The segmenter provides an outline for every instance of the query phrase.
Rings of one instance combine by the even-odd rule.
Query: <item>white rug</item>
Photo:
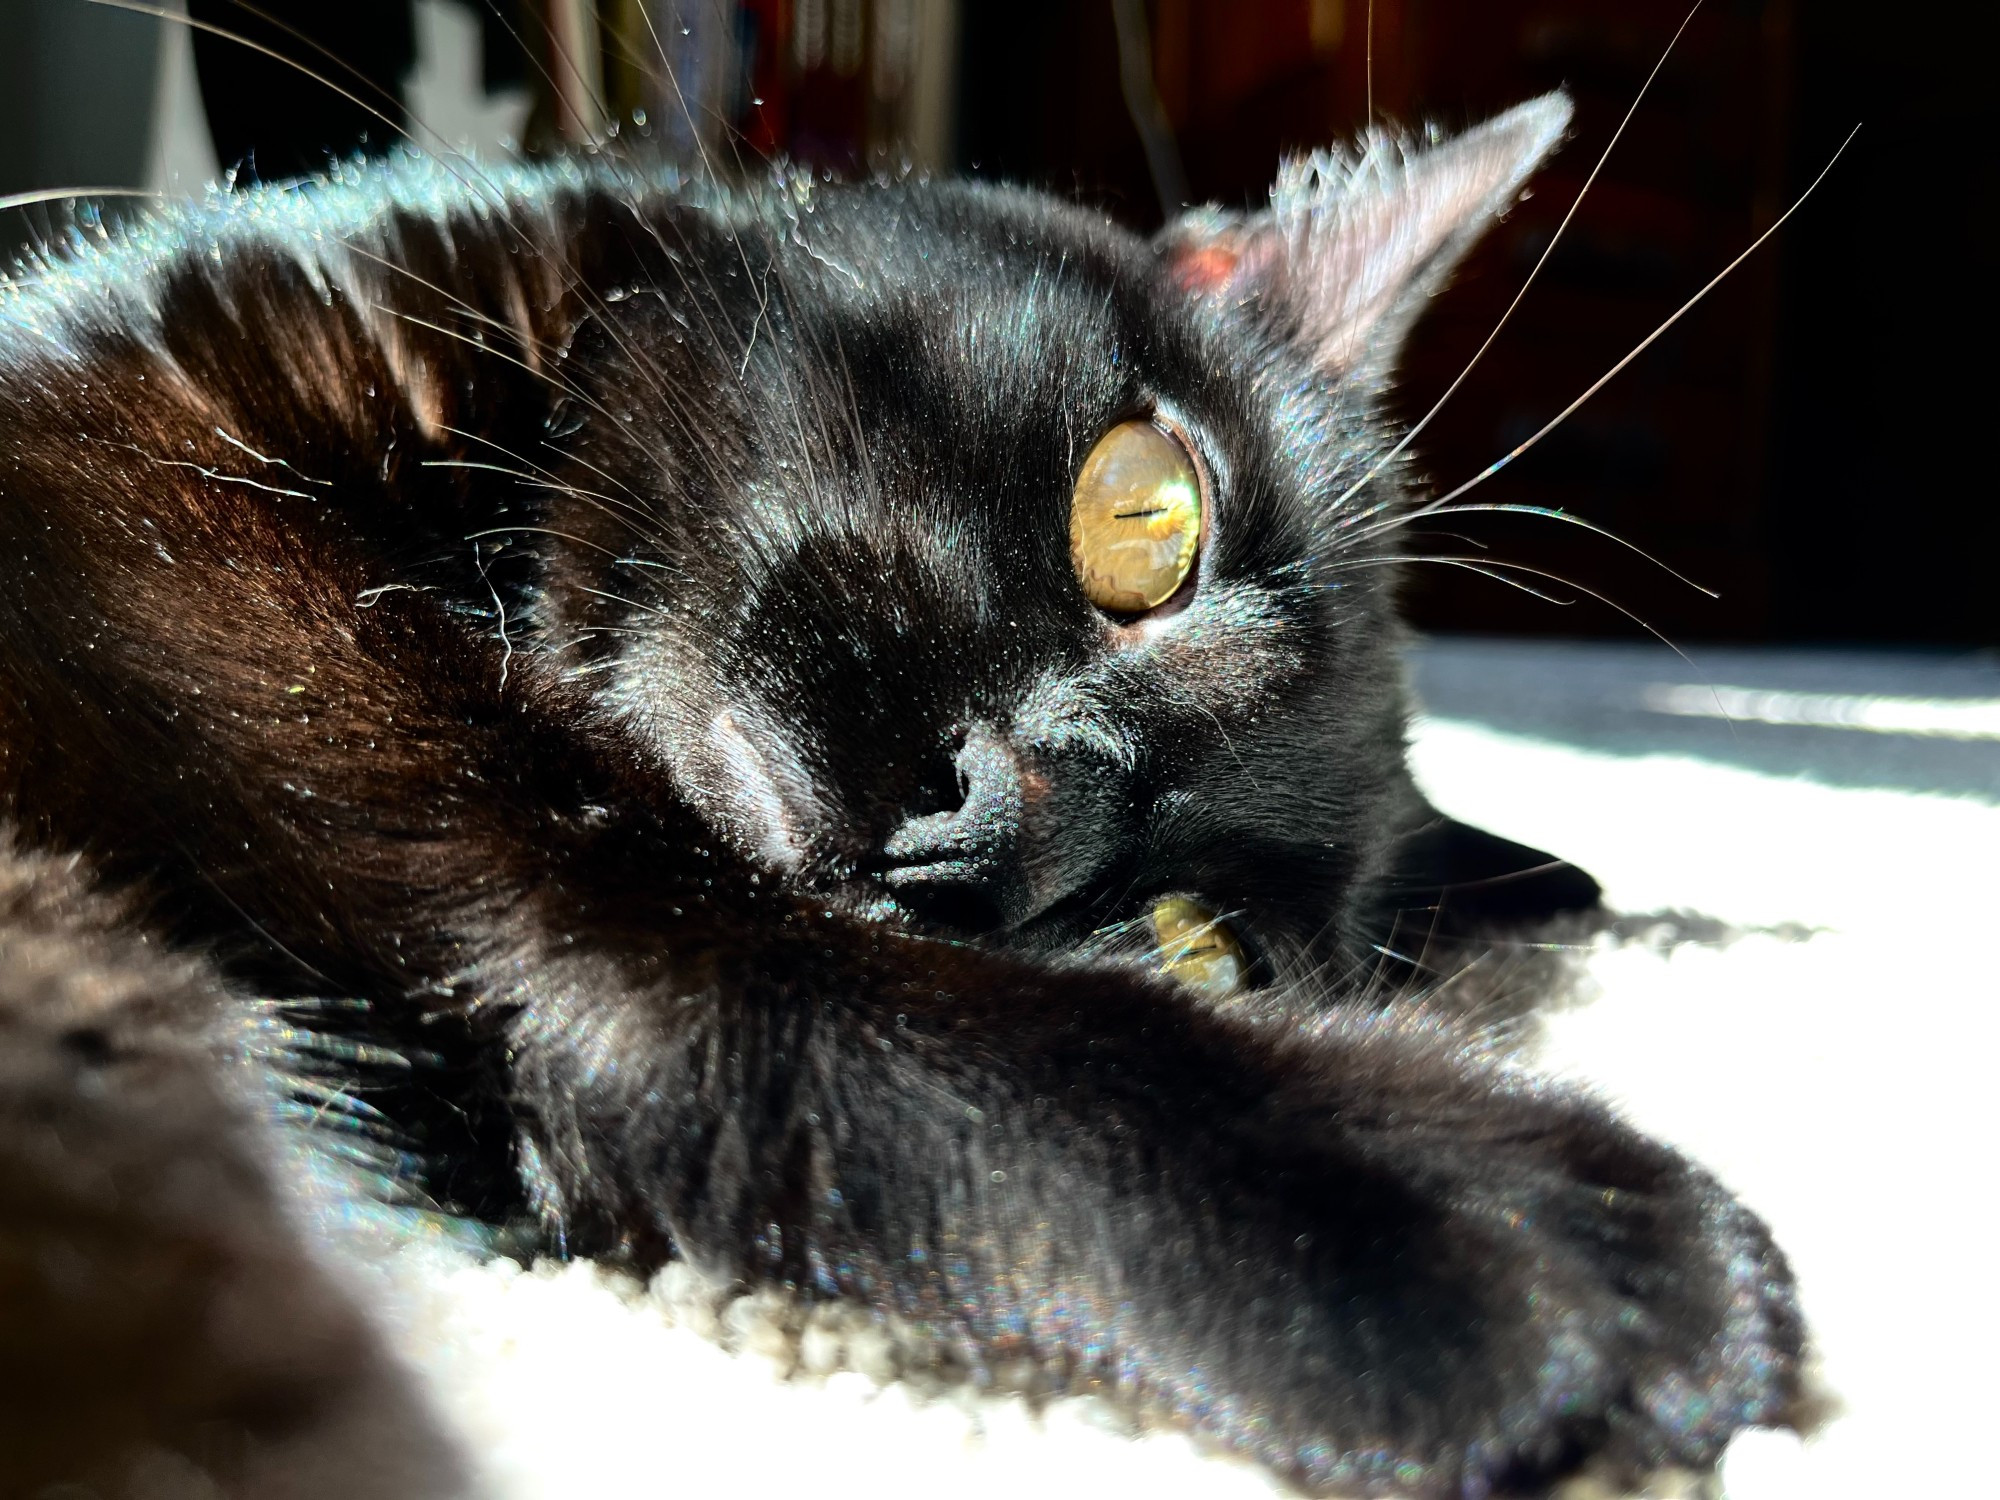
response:
[[[1420,725],[1415,754],[1420,778],[1445,811],[1582,863],[1623,911],[1694,910],[1751,932],[1721,946],[1603,943],[1587,960],[1596,999],[1548,1018],[1547,1064],[1592,1080],[1641,1126],[1689,1149],[1766,1216],[1793,1259],[1837,1414],[1811,1439],[1754,1432],[1730,1449],[1721,1482],[1731,1500],[1992,1494],[1983,1441],[1996,1345],[1990,1111],[2000,1040],[2000,798],[1827,785],[1680,755],[1604,754],[1439,718]],[[927,1396],[890,1379],[887,1341],[862,1321],[828,1318],[800,1339],[786,1337],[760,1302],[737,1303],[718,1324],[707,1299],[671,1274],[650,1288],[583,1264],[526,1271],[435,1247],[407,1247],[366,1271],[398,1342],[473,1457],[492,1500],[863,1493],[885,1497],[1248,1496],[1286,1493],[1263,1473],[1167,1434],[1129,1435],[1099,1402],[1065,1399],[1034,1415],[1019,1396]],[[1885,784],[1930,785],[1939,779],[1897,774],[1897,757],[1985,749],[2000,777],[2000,732],[1980,740],[1978,708],[1915,735],[1876,735]],[[1716,743],[1729,759],[1761,760],[1741,697]],[[1868,780],[1850,728],[1822,730],[1844,781]],[[1649,1494],[1714,1494],[1714,1487],[1667,1478]],[[1472,675],[1489,684],[1494,660],[1469,647]],[[1688,717],[1687,702],[1653,694],[1658,713]],[[1531,649],[1503,660],[1547,669],[1550,658]],[[1434,708],[1454,692],[1430,663]],[[1970,762],[1950,761],[1941,784],[1964,783]],[[1783,723],[1810,711],[1772,697]]]

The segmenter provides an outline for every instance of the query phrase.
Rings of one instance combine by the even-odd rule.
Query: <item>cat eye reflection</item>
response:
[[[1137,614],[1158,607],[1178,590],[1193,568],[1202,528],[1201,484],[1192,458],[1179,439],[1151,421],[1127,421],[1112,428],[1097,443],[1084,462],[1074,487],[1070,525],[1071,559],[1086,596],[1102,610]]]
[[[1182,984],[1211,1000],[1227,999],[1242,990],[1248,965],[1243,948],[1227,925],[1194,901],[1176,897],[1158,901],[1151,914],[1162,971]]]

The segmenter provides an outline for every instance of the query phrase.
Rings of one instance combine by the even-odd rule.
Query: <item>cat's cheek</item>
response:
[[[739,711],[724,708],[713,715],[699,749],[694,777],[688,778],[695,797],[715,824],[754,861],[782,874],[795,874],[805,865],[810,851],[813,803],[803,774],[777,737],[747,729]]]
[[[1119,650],[1134,664],[1159,675],[1159,700],[1190,705],[1195,721],[1233,720],[1248,723],[1301,672],[1306,662],[1298,638],[1298,626],[1265,591],[1239,586],[1210,586],[1177,612],[1114,626]]]

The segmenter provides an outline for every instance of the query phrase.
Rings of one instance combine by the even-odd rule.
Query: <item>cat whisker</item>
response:
[[[632,498],[630,502],[623,502],[597,492],[585,492],[604,503],[621,505],[650,520],[654,519],[650,504],[629,485],[607,470],[578,455],[557,450],[564,460],[589,470],[625,491]],[[538,465],[530,464],[545,474],[550,472]],[[523,462],[530,462],[524,458],[519,459]]]
[[[563,97],[563,92],[554,76],[542,62],[538,50],[529,46],[519,32],[497,7],[493,7],[490,12],[548,83],[553,94],[559,98]],[[320,44],[291,26],[270,16],[246,0],[232,0],[242,9],[278,27],[357,77],[361,77],[351,66]],[[562,56],[575,80],[581,87],[601,118],[608,118],[610,114],[608,106],[602,98],[593,92],[576,63],[570,56],[570,50],[558,44],[553,47]],[[564,267],[560,256],[548,256],[548,260],[560,269],[567,289],[586,302],[596,302],[600,310],[606,307],[601,298],[578,277]],[[201,29],[216,30],[218,34],[265,52],[281,61],[292,62],[309,76],[331,88],[339,89],[331,81],[278,54],[260,46],[250,39],[238,36],[204,25]],[[380,111],[372,110],[375,115],[396,130],[414,146],[420,146],[417,136]],[[659,373],[651,367],[650,362],[642,359],[628,349],[628,353],[644,371],[657,388],[663,388]],[[504,209],[506,196],[504,191],[494,184],[475,168],[474,175],[494,189],[497,201],[496,206]],[[530,241],[525,229],[514,226],[515,236],[522,241],[524,247],[532,251],[538,249]],[[543,30],[553,44],[558,42],[551,21],[543,21]],[[534,342],[525,329],[508,329],[532,347]],[[472,315],[493,323],[498,327],[507,327],[496,320],[486,319],[469,306],[460,302],[466,311]],[[375,92],[389,98],[383,90],[371,80],[362,79]],[[415,120],[416,124],[434,136],[439,134],[423,124],[422,120]],[[461,153],[449,152],[448,156],[462,160],[470,160]],[[390,266],[414,277],[414,273],[403,267]],[[442,295],[450,295],[428,282],[424,282]],[[391,98],[390,102],[400,105],[401,100]],[[449,160],[444,160],[448,170],[452,170]],[[369,107],[361,101],[354,100],[365,108]],[[443,160],[436,152],[430,154]],[[612,337],[618,337],[614,328]],[[424,278],[416,277],[420,282]]]
[[[1342,561],[1331,565],[1334,571],[1350,566],[1433,563],[1443,566],[1459,568],[1485,576],[1560,607],[1569,607],[1577,601],[1558,598],[1508,575],[1514,573],[1526,574],[1570,588],[1621,615],[1667,647],[1693,671],[1700,670],[1679,646],[1639,615],[1605,595],[1562,575],[1521,563],[1489,558],[1470,558],[1440,555],[1407,554],[1403,555],[1383,555]]]
[[[583,322],[595,319],[650,386],[664,408],[672,409],[674,398],[672,384],[656,361],[641,347],[629,341],[610,313],[610,303],[594,288],[588,285],[566,258],[553,247],[539,252],[526,230],[515,225],[515,234],[525,247],[556,269],[565,289],[584,304],[584,311],[570,331],[571,336]],[[538,350],[539,342],[525,326],[516,327],[482,314],[406,268],[394,267],[462,306],[468,314],[516,336],[531,350]],[[562,388],[581,395],[574,386],[566,384]]]
[[[340,242],[349,253],[408,279],[436,295],[469,319],[510,337],[519,339],[525,347],[538,353],[544,342],[535,337],[530,330],[481,311],[472,304],[446,288],[393,259],[375,252],[349,238]]]
[[[652,640],[658,639],[656,632],[637,628],[594,624],[577,631],[566,644],[573,645],[597,635],[620,635]],[[594,664],[587,668],[577,670],[599,670],[609,664]]]
[[[415,134],[389,114],[301,62],[238,32],[139,0],[85,0],[91,4],[152,16],[222,38],[294,69],[358,106],[416,147],[419,143]],[[409,277],[451,302],[468,315],[516,337],[532,350],[537,344],[529,330],[513,327],[482,313],[458,297],[410,270],[349,241],[341,242],[348,251]],[[469,179],[454,163],[472,163],[462,152],[432,153],[433,158],[464,185],[476,182],[489,191],[492,204],[527,250],[538,251],[524,229],[507,219],[505,193],[473,164]],[[287,33],[351,73],[356,71],[317,41],[243,0],[234,0],[240,8]],[[589,301],[596,295],[562,265],[560,257],[546,257],[562,270],[566,287]],[[522,367],[582,399],[583,393],[521,360]],[[372,80],[362,79],[374,93],[384,93]]]
[[[1439,539],[1455,543],[1484,552],[1491,551],[1491,544],[1484,540],[1465,533],[1446,531],[1430,528],[1407,530],[1407,539],[1413,542],[1422,539]],[[1383,527],[1383,531],[1395,531],[1404,529],[1397,527]]]
[[[544,6],[539,12],[540,28],[552,51],[559,55],[579,93],[595,113],[598,120],[607,122],[613,118],[608,101],[596,90],[555,29],[553,11]],[[542,61],[539,49],[531,46],[497,4],[490,10],[523,55],[531,59],[536,70],[548,85],[558,107],[574,111],[574,104],[556,77]],[[574,121],[581,139],[578,144],[597,144],[599,134],[579,115]],[[587,14],[587,22],[603,33],[602,18],[593,5]]]
[[[544,480],[530,474],[504,466],[461,460],[424,461],[421,467],[471,470],[495,473],[515,478],[529,487],[567,496],[602,512],[610,520],[625,527],[642,541],[657,540],[657,533],[648,531],[630,517],[619,512],[631,508],[596,494],[559,481]],[[567,533],[549,531],[548,533],[597,548],[609,555],[617,556],[615,550],[585,538],[571,536]],[[525,525],[500,529],[519,531],[547,530]]]
[[[1371,944],[1361,954],[1339,948],[1318,959],[1303,963],[1296,960],[1320,951],[1340,916],[1332,912],[1299,948],[1297,955],[1267,955],[1267,962],[1272,963],[1276,985],[1294,993],[1340,997],[1344,1000],[1364,999],[1381,986],[1384,962],[1379,944]],[[1376,954],[1371,964],[1369,954]],[[1372,970],[1364,978],[1364,970]]]
[[[1433,974],[1437,972],[1428,961],[1429,955],[1436,951],[1439,931],[1444,912],[1443,902],[1439,900],[1431,903],[1428,909],[1428,922],[1425,926],[1421,957],[1410,960],[1413,972],[1420,974]],[[1455,978],[1460,977],[1471,968],[1476,959],[1467,956]]]
[[[304,63],[236,31],[142,0],[85,0],[91,4],[148,16],[216,36],[295,70],[362,109],[416,149],[422,146],[416,134],[387,112]],[[452,150],[432,157],[463,185],[485,190],[475,194],[491,204],[525,249],[540,256],[545,248],[536,245],[526,231],[507,215],[507,193],[463,154]],[[318,42],[243,0],[234,0],[243,10],[281,29],[349,72],[388,102],[399,103]],[[544,257],[556,266],[567,290],[588,306],[607,312],[608,304],[556,255]],[[502,16],[499,21],[554,88],[555,80],[513,26]],[[659,386],[660,374],[642,355],[627,348],[628,355]],[[460,170],[459,162],[470,168],[469,172]]]
[[[700,257],[694,257],[701,266],[702,296],[690,280],[681,258],[668,242],[659,224],[649,217],[640,214],[640,227],[653,241],[679,281],[710,349],[720,352],[728,347],[710,312],[711,305],[718,308],[728,305]],[[715,442],[713,434],[703,429],[670,388],[662,391],[663,407],[677,418],[690,444],[712,450]],[[747,383],[749,341],[739,333],[734,336],[734,351],[741,361],[738,379]],[[755,276],[741,245],[740,234],[731,229],[731,238],[749,278]],[[780,377],[795,408],[797,401],[781,368]],[[628,357],[638,358],[628,350]]]
[[[496,473],[516,479],[529,487],[566,495],[581,500],[604,501],[608,498],[599,494],[538,473],[480,461],[479,460],[424,460],[418,466],[422,468],[457,469]]]
[[[534,475],[502,465],[481,465],[469,460],[431,461],[437,467],[485,468],[533,484],[540,475],[540,484],[552,492],[566,494],[599,511],[611,521],[625,528],[641,542],[655,542],[661,539],[658,519],[636,496],[628,501],[570,484],[551,471],[500,443],[481,434],[444,425],[440,430],[464,440],[480,444],[534,470]],[[617,477],[579,458],[571,458],[573,462],[590,469],[632,493]]]
[[[402,101],[392,92],[338,53],[280,17],[249,0],[229,0],[234,8],[279,31],[313,51],[388,106],[401,109]],[[216,31],[227,39],[242,45],[256,46],[248,37]],[[335,88],[330,80],[313,74],[314,80]],[[414,137],[405,132],[406,139],[414,146],[420,145]],[[278,58],[288,63],[295,59]],[[393,126],[393,120],[383,121]],[[212,29],[205,25],[198,29]]]
[[[1689,299],[1546,424],[1475,476],[1433,501],[1410,512],[1412,519],[1436,512],[1501,471],[1551,433],[1677,323],[1766,242],[1791,218],[1827,177],[1862,127],[1857,123],[1807,187],[1782,214]]]
[[[706,176],[710,182],[718,182],[719,178],[663,40],[660,36],[649,8],[641,6],[639,13],[659,57],[665,78],[672,92]],[[730,235],[746,277],[754,278],[755,274],[743,245],[740,233],[732,227]],[[739,379],[747,378],[750,347],[754,343],[756,326],[753,322],[750,338],[744,341]],[[711,280],[707,289],[713,294],[716,290]],[[709,279],[704,266],[704,281]],[[686,272],[681,272],[684,284]]]
[[[1606,539],[1634,553],[1676,580],[1712,599],[1721,597],[1719,593],[1689,578],[1644,548],[1608,528],[1561,509],[1518,503],[1487,503],[1459,504],[1437,508],[1426,505],[1404,515],[1394,517],[1363,528],[1344,540],[1359,542],[1373,536],[1403,529],[1418,520],[1436,516],[1481,513],[1525,514],[1575,526]],[[1470,537],[1456,536],[1460,540],[1484,550],[1486,544]]]
[[[188,469],[215,483],[240,485],[279,497],[311,500],[317,498],[308,492],[271,485],[244,475],[231,474],[217,468],[191,460],[171,458],[148,450],[137,444],[111,440],[86,434],[79,434],[83,440],[99,445],[128,451],[152,463],[163,467]]]
[[[572,269],[564,268],[564,283],[588,305],[571,331],[572,335],[586,323],[594,321],[650,387],[660,410],[676,418],[684,439],[694,446],[711,447],[712,440],[690,413],[668,373],[642,345],[629,340],[611,311],[611,304],[599,293],[586,285]],[[635,188],[628,185],[629,206],[656,242],[666,249],[653,222],[638,211],[645,188],[643,184]]]
[[[1548,603],[1562,607],[1572,606],[1576,600],[1561,598],[1505,574],[1509,571],[1517,570],[1574,587],[1570,580],[1526,565],[1491,559],[1480,559],[1443,555],[1406,554],[1402,555],[1384,555],[1352,560],[1355,565],[1415,564],[1430,563],[1460,568],[1491,578]],[[1343,563],[1334,565],[1337,569],[1349,566]]]
[[[658,55],[665,75],[704,170],[711,181],[717,180],[714,167],[693,116],[665,45],[656,28],[650,8],[641,6],[640,13]]]
[[[628,501],[600,492],[569,485],[552,470],[484,434],[443,424],[440,430],[464,440],[477,443],[519,463],[555,486],[563,487],[566,492],[607,507],[614,506],[650,523],[656,519],[643,498],[618,476],[578,456],[566,453],[560,455],[565,461],[574,463],[599,475],[632,498]],[[500,472],[517,473],[503,468]]]
[[[477,337],[457,331],[441,324],[378,302],[370,304],[372,310],[400,321],[458,341],[470,347],[514,365],[532,376],[547,382],[566,395],[583,402],[609,421],[617,421],[612,413],[588,394],[537,369],[519,357],[486,343]]]
[[[504,692],[508,682],[511,664],[515,651],[514,643],[509,634],[506,605],[497,587],[492,584],[488,575],[488,561],[475,542],[474,549],[474,564],[481,580],[492,598],[496,617],[496,633],[503,652],[499,674],[499,688]]]
[[[852,461],[864,489],[871,495],[879,493],[879,477],[867,439],[854,374],[837,325],[829,329],[830,349],[810,327],[801,330],[806,345],[821,358],[806,365],[806,379],[812,383],[810,408],[820,445],[827,454],[842,453],[827,423],[827,409],[830,403],[845,420],[849,445],[843,455]],[[792,379],[788,361],[776,360],[775,369],[791,410],[799,444],[799,453],[809,486],[816,494],[821,492],[819,472],[806,429],[806,405]],[[794,208],[786,214],[794,241],[803,248],[816,266],[846,270],[813,250],[804,224]],[[780,293],[789,295],[784,260],[775,241],[769,247],[769,263],[778,276]],[[839,374],[830,389],[819,384],[823,366],[832,366]]]
[[[823,487],[807,420],[810,411],[821,452],[839,452],[826,421],[826,402],[817,398],[818,390],[802,392],[795,382],[791,361],[778,359],[767,362],[786,403],[798,441],[797,451],[810,493],[829,502],[839,496]],[[867,444],[851,368],[837,328],[831,330],[834,360],[840,372],[839,405],[848,422],[852,445],[849,453],[871,494],[877,485],[872,454]],[[759,329],[770,310],[770,277],[777,275],[781,309],[788,300],[784,260],[775,242],[768,245],[767,268],[760,281],[762,296],[747,339],[739,340],[738,380],[747,382],[752,349]],[[794,237],[817,264],[831,265],[824,257],[812,254],[803,222],[794,211],[787,215]],[[739,231],[731,229],[732,242],[747,279],[757,279]],[[704,299],[693,298],[715,349],[722,344],[707,316]],[[722,299],[703,261],[698,261],[709,298],[719,305]],[[827,350],[809,330],[805,342],[823,357]],[[820,373],[817,363],[806,367],[806,380],[816,382]],[[692,291],[685,272],[675,263],[684,287]],[[688,107],[681,97],[684,116]]]
[[[1365,48],[1364,69],[1366,122],[1371,128],[1375,120],[1375,111],[1373,99],[1374,61],[1374,0],[1367,0],[1364,28],[1364,44]]]
[[[595,321],[646,382],[663,409],[675,410],[676,393],[669,375],[642,346],[629,339],[611,313],[611,304],[599,293],[585,285],[581,278],[565,270],[565,284],[589,305],[570,332],[571,336],[587,322]],[[643,187],[632,191],[630,207],[637,214]],[[684,432],[691,437],[695,436],[693,425],[684,420],[682,424]]]
[[[815,454],[838,451],[824,420],[824,402],[804,399],[787,360],[770,360],[768,374],[782,396],[796,440],[796,451],[810,495],[829,504],[837,498],[837,493],[823,486]],[[701,292],[697,291],[676,257],[668,256],[708,339],[710,347],[721,354],[727,345],[709,313],[710,306],[726,306],[721,292],[703,266]],[[786,303],[784,276],[778,268],[779,256],[770,256],[771,269],[777,271],[779,296],[775,313],[769,300],[769,273],[762,281],[767,296],[752,324],[753,330],[768,317],[775,324]],[[738,379],[747,383],[752,341],[733,330]],[[756,280],[738,234],[733,240],[747,276]],[[696,439],[713,451],[716,442],[711,434],[699,433]],[[817,431],[817,448],[808,429],[807,414],[811,411]],[[646,226],[663,249],[667,248],[656,225]],[[747,535],[743,539],[754,544],[757,538]]]
[[[350,252],[407,277],[440,296],[471,319],[517,340],[530,352],[539,356],[544,345],[524,323],[512,324],[478,310],[468,302],[408,268],[349,240],[342,242]],[[653,360],[628,342],[608,315],[608,305],[565,267],[560,273],[567,289],[597,303],[596,308],[586,308],[581,321],[596,317],[606,332],[634,364],[666,406],[672,403],[671,387]],[[566,394],[585,396],[579,387],[548,370],[532,367]],[[562,267],[562,257],[552,254],[543,258],[550,264]],[[516,232],[525,240],[525,230]]]
[[[1120,957],[1135,959],[1143,952],[1156,951],[1157,943],[1150,930],[1151,924],[1145,917],[1136,916],[1109,923],[1094,929],[1077,944],[1078,956],[1090,962]]]
[[[678,569],[668,563],[646,560],[623,555],[597,541],[555,528],[529,524],[513,524],[490,528],[467,534],[465,540],[475,542],[489,537],[522,534],[550,536],[590,548],[611,558],[613,568],[630,566],[656,569],[666,572],[679,573]]]
[[[759,301],[739,368],[739,378],[746,378],[750,359],[769,301],[769,289],[770,271],[768,267],[760,283]]]
[[[720,180],[679,80],[670,54],[656,26],[653,10],[649,7],[640,7],[639,12],[664,76],[674,93],[675,101],[704,170],[712,182]],[[711,120],[719,126],[733,156],[739,175],[744,171],[742,148],[747,143],[742,133],[729,118],[711,107],[707,112]],[[623,33],[618,27],[605,28],[628,59],[636,63],[643,61],[625,45]]]
[[[620,555],[613,549],[592,540],[551,527],[524,524],[493,527],[466,534],[464,540],[475,541],[490,537],[520,534],[533,534],[550,536],[591,548],[608,556],[616,558]]]
[[[302,62],[237,31],[146,0],[83,0],[83,3],[144,16],[217,37],[293,69],[361,109],[417,150],[423,145],[409,128],[373,103]],[[233,0],[242,10],[282,30],[330,60],[368,87],[370,91],[388,100],[384,90],[312,38],[242,0]],[[452,161],[470,162],[462,153],[448,152],[433,157],[468,189],[475,183],[493,196],[487,200],[497,207],[504,206],[504,196],[494,182],[474,166],[469,178],[458,171]]]
[[[578,591],[624,605],[661,618],[672,618],[671,613],[660,606],[647,604],[607,591],[583,585],[576,585]]]
[[[567,487],[551,483],[532,473],[502,465],[470,460],[423,460],[417,467],[429,469],[452,469],[495,473],[514,478],[531,487],[560,491]]]
[[[560,680],[575,684],[588,684],[588,679],[622,669],[623,664],[615,657],[608,656],[597,660],[563,665],[559,672]],[[559,655],[563,652],[582,645],[594,631],[580,634],[567,643],[551,649],[553,654]],[[639,632],[622,632],[630,634],[639,634]]]
[[[829,500],[835,497],[823,487],[812,438],[816,435],[820,452],[828,456],[842,452],[827,422],[830,403],[848,419],[851,444],[846,453],[859,462],[859,478],[872,489],[875,482],[850,373],[837,329],[832,334],[842,379],[831,391],[833,401],[827,401],[828,389],[820,384],[819,361],[805,370],[806,387],[801,389],[788,360],[776,359],[765,362],[774,370],[793,417],[800,458],[812,492]],[[766,309],[760,304],[739,368],[739,379],[747,379],[751,348]],[[767,257],[770,268],[778,274],[781,310],[788,300],[781,258],[773,246]],[[817,338],[808,333],[808,342],[816,353],[825,353]],[[738,252],[747,269],[748,260],[738,236]],[[762,282],[768,300],[770,270]],[[807,433],[807,416],[815,433]]]
[[[1700,9],[1702,0],[1696,0],[1640,87],[1621,122],[1599,156],[1557,228],[1508,306],[1473,355],[1423,417],[1405,432],[1399,441],[1333,502],[1336,511],[1407,450],[1457,392],[1500,335],[1549,260],[1684,32]],[[1363,521],[1394,502],[1385,500],[1359,511],[1354,519]],[[1372,83],[1368,118],[1373,121]]]
[[[282,468],[289,471],[302,483],[328,488],[332,487],[331,482],[305,475],[296,468],[290,461],[264,454],[241,440],[219,425],[214,425],[212,429],[215,435],[223,441],[266,466]]]
[[[40,204],[75,199],[121,198],[158,199],[160,194],[147,188],[101,187],[72,187],[27,191],[0,197],[0,211],[33,206]]]
[[[1162,676],[1158,682],[1178,701],[1200,713],[1212,723],[1221,742],[1236,764],[1245,781],[1253,790],[1262,793],[1265,789],[1249,768],[1219,717],[1191,691],[1184,690],[1172,682],[1170,677]]]
[[[611,508],[630,509],[619,502],[569,483],[501,465],[469,460],[427,460],[419,464],[421,468],[452,469],[495,473],[515,479],[527,487],[566,496],[605,512],[609,518],[627,527],[643,538],[647,535],[633,520]]]

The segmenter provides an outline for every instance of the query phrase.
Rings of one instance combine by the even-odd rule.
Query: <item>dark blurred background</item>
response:
[[[1611,597],[1673,638],[1988,643],[2000,640],[2000,588],[1985,570],[2000,541],[1976,449],[1985,427],[1994,173],[1979,141],[1990,85],[1966,6],[1903,13],[1857,0],[1709,0],[1695,16],[1564,240],[1501,340],[1419,442],[1424,469],[1445,486],[1467,479],[1542,425],[1733,258],[1807,186],[1858,121],[1865,127],[1819,191],[1777,237],[1546,441],[1478,492],[1482,498],[1565,509],[1611,529],[1722,595],[1711,602],[1582,530],[1530,518],[1463,518],[1453,530]],[[1676,0],[1374,0],[1373,103],[1379,117],[1460,126],[1548,88],[1567,87],[1578,105],[1573,139],[1423,324],[1406,366],[1401,407],[1414,420],[1455,376],[1512,297],[1687,10]],[[1156,0],[1146,7],[1156,85],[1195,201],[1254,202],[1281,153],[1352,135],[1369,117],[1366,0]],[[1144,153],[1119,88],[1112,4],[969,6],[958,154],[966,165],[1100,198],[1140,225],[1159,221]],[[1589,600],[1558,609],[1458,569],[1416,569],[1409,578],[1412,613],[1432,627],[1517,633],[1624,634],[1637,628]],[[1433,551],[1475,552],[1447,537],[1431,537]]]
[[[1994,177],[1974,107],[1988,89],[1966,6],[1908,18],[1858,0],[1707,0],[1691,23],[1541,279],[1491,353],[1419,442],[1423,470],[1442,486],[1466,480],[1547,421],[1750,243],[1818,174],[1856,122],[1865,127],[1819,190],[1777,237],[1547,440],[1477,492],[1480,499],[1566,510],[1611,530],[1720,595],[1710,600],[1609,541],[1541,518],[1465,517],[1422,547],[1525,563],[1607,596],[1670,638],[1994,646],[2000,642],[2000,508],[1982,476]],[[1257,203],[1281,154],[1354,135],[1373,116],[1455,128],[1559,85],[1577,100],[1574,140],[1468,266],[1415,339],[1398,402],[1413,419],[1446,387],[1517,289],[1685,13],[1680,0],[910,0],[546,0],[458,10],[434,0],[266,0],[323,53],[232,0],[194,0],[196,17],[332,72],[371,109],[337,98],[282,65],[208,33],[193,46],[155,21],[70,0],[0,0],[12,49],[0,63],[0,193],[63,186],[193,187],[170,179],[169,144],[206,125],[218,164],[277,178],[427,126],[446,141],[498,131],[535,149],[620,127],[664,151],[787,152],[848,170],[900,160],[1038,182],[1150,229],[1169,200]],[[1524,634],[1631,635],[1638,626],[1575,589],[1559,607],[1459,569],[1416,567],[1409,578],[1411,612],[1431,628]],[[66,209],[17,211],[12,236],[60,233]],[[458,100],[495,89],[513,110]]]

